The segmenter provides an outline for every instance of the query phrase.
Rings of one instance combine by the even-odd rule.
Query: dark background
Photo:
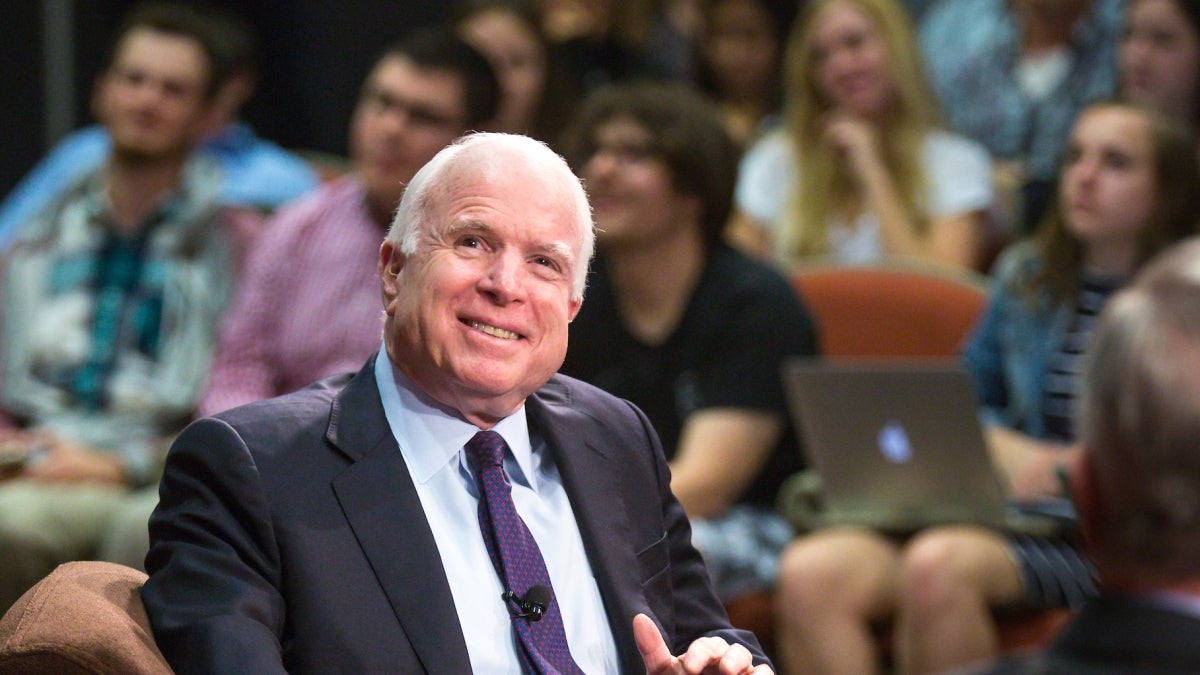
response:
[[[291,149],[346,155],[348,123],[359,87],[372,61],[386,45],[413,27],[442,20],[449,1],[438,0],[209,0],[209,4],[227,7],[245,16],[259,32],[263,54],[263,72],[258,91],[242,115],[260,135]],[[0,127],[7,131],[0,167],[0,195],[6,194],[67,130],[93,122],[88,106],[91,86],[111,37],[132,0],[0,0]],[[57,129],[47,129],[47,107],[46,58],[71,66],[71,93],[75,100]],[[69,16],[67,35],[56,35],[48,49],[42,46],[49,31],[46,16]]]

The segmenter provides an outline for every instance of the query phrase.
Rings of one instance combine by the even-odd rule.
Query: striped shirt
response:
[[[1073,417],[1074,404],[1079,394],[1084,356],[1099,314],[1108,300],[1121,285],[1122,281],[1084,276],[1077,300],[1074,315],[1058,353],[1051,358],[1044,382],[1043,413],[1047,438],[1067,442],[1075,440]]]

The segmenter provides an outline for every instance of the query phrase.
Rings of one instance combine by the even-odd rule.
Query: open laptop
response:
[[[955,363],[833,363],[816,359],[795,359],[785,364],[783,374],[791,411],[810,465],[820,476],[819,510],[814,514],[817,526],[843,524],[863,525],[890,532],[904,533],[939,524],[977,523],[1021,534],[1054,534],[1072,521],[1073,511],[1068,500],[1056,499],[1018,504],[1007,501],[988,454],[978,416],[978,401],[970,375]]]

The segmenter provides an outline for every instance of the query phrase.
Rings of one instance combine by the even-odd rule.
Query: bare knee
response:
[[[853,533],[830,535],[819,534],[797,540],[786,549],[781,559],[776,595],[779,614],[784,615],[804,614],[810,617],[824,613],[836,612],[866,615],[882,604],[890,604],[889,596],[893,591],[897,555],[891,544],[873,535]]]
[[[935,616],[965,604],[977,606],[1000,602],[1020,589],[1013,587],[1014,570],[1003,539],[989,531],[966,527],[957,527],[929,531],[914,538],[902,552],[899,577],[900,603],[915,616]]]

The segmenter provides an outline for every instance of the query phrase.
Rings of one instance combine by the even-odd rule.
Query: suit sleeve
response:
[[[284,619],[279,558],[264,493],[253,458],[241,436],[223,420],[205,419],[192,424],[180,435],[170,451],[160,487],[160,502],[149,521],[151,548],[145,563],[150,576],[141,592],[159,647],[176,673],[284,673],[279,637]]]
[[[683,508],[670,490],[670,472],[657,436],[649,421],[642,412],[630,404],[640,423],[648,449],[652,456],[665,533],[661,541],[638,553],[639,562],[645,567],[654,565],[655,560],[661,559],[665,566],[660,573],[648,579],[644,585],[648,603],[655,613],[653,617],[664,631],[674,654],[683,654],[695,639],[707,636],[720,637],[730,643],[741,643],[754,655],[756,664],[769,662],[755,636],[750,632],[733,628],[723,607],[715,592],[700,554],[692,545],[690,524]]]

